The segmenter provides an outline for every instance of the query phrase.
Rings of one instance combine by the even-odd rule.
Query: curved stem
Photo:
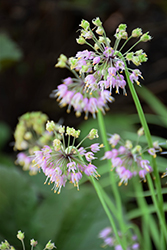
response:
[[[163,197],[161,191],[161,186],[160,177],[158,173],[158,170],[155,158],[152,158],[152,164],[155,177],[155,185],[157,189],[158,201],[157,198],[155,196],[154,191],[154,187],[153,189],[151,185],[152,183],[151,178],[148,183],[152,194],[153,201],[155,205],[157,208],[157,213],[162,227],[164,231],[164,235],[167,235],[167,230],[166,226],[164,213],[163,208]],[[130,82],[129,74],[126,63],[123,57],[122,58],[123,62],[124,60],[125,68],[125,72],[127,80],[132,96],[138,113],[142,126],[144,129],[145,134],[148,144],[148,145],[151,149],[153,146],[151,135],[146,121],[144,113],[139,100],[137,94],[133,85],[131,81]]]
[[[119,193],[117,183],[116,184],[115,179],[114,172],[111,172],[111,162],[112,161],[108,160],[109,169],[111,182],[112,186],[113,193],[115,198],[116,204],[118,210],[117,217],[119,222],[120,228],[123,234],[126,232],[127,228],[124,221],[123,214],[121,198]],[[109,151],[110,149],[109,144],[107,138],[105,126],[103,116],[100,110],[98,110],[97,117],[98,117],[98,121],[101,134],[103,143],[105,146],[105,151]],[[124,236],[123,238],[126,245],[126,240]]]
[[[127,249],[124,243],[123,244],[123,239],[122,237],[122,241],[118,233],[118,231],[115,224],[115,221],[114,221],[112,216],[104,200],[103,196],[101,192],[101,188],[97,182],[93,177],[90,177],[90,179],[95,188],[96,191],[98,195],[100,201],[108,217],[112,228],[117,240],[122,247],[123,250],[126,250]]]

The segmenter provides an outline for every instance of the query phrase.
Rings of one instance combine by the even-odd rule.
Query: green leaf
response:
[[[14,167],[10,167],[0,166],[0,229],[1,235],[0,239],[1,241],[5,239],[9,240],[10,244],[14,245],[16,248],[19,243],[16,237],[17,231],[21,230],[25,232],[27,236],[27,240],[31,237],[34,230],[38,225],[33,224],[33,215],[35,208],[37,204],[37,199],[35,194],[33,190],[30,186],[23,174]]]
[[[8,67],[15,62],[20,61],[23,55],[21,50],[17,45],[17,44],[8,37],[9,36],[1,32],[0,37],[0,51],[1,49],[0,58],[0,70],[4,68]]]
[[[137,91],[141,97],[141,98],[145,100],[145,101],[155,113],[159,115],[161,120],[164,124],[166,127],[167,123],[167,109],[159,99],[150,91],[145,87],[143,85],[142,88],[137,88]],[[161,118],[162,116],[162,120]]]
[[[99,232],[105,227],[109,225],[109,222],[97,197],[96,194],[92,188],[92,186],[87,185],[86,187],[82,185],[79,192],[74,188],[70,189],[71,185],[69,183],[62,191],[59,195],[51,193],[46,200],[42,203],[35,216],[34,223],[41,223],[41,229],[39,232],[38,240],[44,245],[48,239],[52,239],[55,243],[58,249],[65,250],[65,249],[82,250],[88,249],[95,250],[99,250],[101,249],[100,245],[102,242],[98,237]]]

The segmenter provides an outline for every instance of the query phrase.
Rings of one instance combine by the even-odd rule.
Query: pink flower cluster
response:
[[[57,90],[53,91],[51,96],[53,97],[57,97],[58,102],[59,100],[59,105],[62,107],[68,105],[67,112],[70,112],[71,108],[72,107],[73,107],[75,112],[76,112],[76,116],[80,116],[82,112],[85,112],[85,119],[89,118],[88,117],[88,114],[91,113],[95,119],[95,115],[98,111],[98,109],[102,111],[104,114],[106,109],[108,109],[107,102],[111,102],[115,99],[110,95],[110,93],[107,89],[102,92],[99,90],[95,91],[91,96],[87,91],[86,92],[85,85],[82,79],[72,79],[71,77],[67,77],[69,78],[64,79],[64,83],[58,86]]]
[[[96,171],[97,167],[90,162],[95,158],[93,152],[87,152],[86,154],[86,150],[82,147],[75,151],[75,147],[71,152],[69,148],[63,149],[63,148],[57,151],[46,145],[39,151],[35,151],[35,156],[33,161],[34,165],[41,169],[46,176],[46,180],[45,183],[49,180],[48,184],[53,183],[54,183],[53,189],[56,194],[56,192],[60,193],[62,186],[65,187],[66,182],[69,181],[75,185],[79,191],[79,180],[82,178],[83,172],[88,176],[92,176],[96,178],[100,175]],[[89,163],[85,163],[85,162],[80,160],[80,156],[84,156],[88,162]],[[99,146],[98,149],[97,149],[97,145],[93,144],[89,147],[95,149],[93,150],[99,150]]]
[[[103,243],[102,247],[108,247],[106,246],[113,247],[112,249],[115,250],[123,250],[123,249],[119,243],[118,243],[116,238],[110,227],[107,227],[103,229],[99,234],[99,238],[102,238],[104,242]],[[127,249],[130,250],[138,250],[139,248],[140,247],[138,242],[137,241],[137,237],[138,236],[134,235],[128,240],[127,238],[129,245]],[[119,233],[120,237],[121,239],[121,233]]]
[[[119,183],[120,186],[123,182],[126,186],[127,184],[129,179],[130,179],[134,176],[139,175],[139,176],[142,180],[146,180],[145,179],[146,174],[151,172],[153,171],[151,166],[149,160],[143,158],[142,156],[144,152],[141,147],[140,145],[135,145],[137,146],[133,147],[132,142],[128,140],[124,143],[121,141],[121,137],[117,134],[113,134],[109,140],[109,142],[114,148],[118,143],[122,144],[116,149],[116,147],[109,151],[107,151],[102,159],[111,159],[112,169],[116,169],[115,170],[120,180]]]
[[[25,153],[21,152],[17,154],[16,164],[18,164],[22,166],[25,171],[29,170],[29,174],[32,175],[36,175],[39,171],[38,167],[33,166],[32,162],[33,158],[32,156],[29,156]]]

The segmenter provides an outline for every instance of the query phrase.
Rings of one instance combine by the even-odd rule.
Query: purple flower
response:
[[[91,151],[95,153],[99,151],[100,149],[99,143],[95,143],[90,146]]]
[[[142,153],[144,153],[144,151],[140,145],[137,145],[133,148],[132,142],[128,140],[127,139],[124,143],[123,141],[118,134],[114,134],[110,137],[109,141],[112,146],[117,146],[117,149],[115,148],[109,151],[105,152],[105,155],[101,158],[104,159],[110,159],[112,164],[111,164],[113,169],[114,168],[120,180],[119,183],[120,186],[123,182],[126,186],[129,180],[134,176],[139,175],[140,178],[145,181],[145,177],[147,173],[149,173],[153,171],[149,161],[145,159],[142,158]],[[117,144],[121,144],[120,146]]]
[[[111,227],[107,227],[103,229],[99,234],[99,238],[104,238],[108,237],[108,236],[112,231]]]
[[[73,140],[74,143],[74,138],[79,138],[80,131],[73,128],[67,127],[65,132],[65,128],[62,129],[62,126],[60,126],[57,132],[61,134],[61,137],[68,136],[68,145],[66,148],[65,141],[65,137],[62,142],[58,139],[53,139],[60,145],[56,149],[54,143],[52,148],[46,145],[40,150],[34,152],[34,156],[33,165],[37,167],[37,168],[41,168],[46,177],[45,183],[52,183],[54,184],[53,188],[54,192],[60,193],[62,187],[65,187],[66,182],[68,181],[72,183],[79,189],[79,181],[82,177],[82,171],[88,176],[92,176],[96,178],[99,176],[98,172],[96,171],[97,167],[90,163],[86,163],[82,158],[84,154],[88,162],[92,161],[95,157],[93,152],[88,152],[82,147],[78,148],[80,144],[76,147],[74,145],[70,146],[70,136],[74,137]],[[97,153],[97,145],[93,145],[92,147]],[[86,136],[85,139],[90,137]],[[23,157],[25,155],[22,155],[22,159]]]

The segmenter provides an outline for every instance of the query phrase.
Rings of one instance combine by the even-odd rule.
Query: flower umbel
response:
[[[85,117],[87,120],[88,113],[92,113],[93,117],[94,117],[99,108],[103,113],[108,109],[107,102],[111,102],[115,99],[111,96],[113,88],[118,94],[121,88],[126,96],[126,81],[124,76],[125,66],[125,61],[130,62],[138,66],[143,62],[147,62],[147,54],[141,49],[134,52],[131,51],[133,47],[139,43],[148,41],[152,38],[147,33],[143,34],[141,29],[139,28],[134,29],[129,37],[126,30],[127,26],[124,24],[120,24],[116,31],[115,36],[116,40],[112,47],[110,39],[106,35],[105,31],[99,18],[91,20],[94,26],[92,30],[88,21],[82,20],[81,24],[80,35],[76,42],[79,44],[86,44],[94,50],[85,50],[77,52],[75,56],[67,59],[67,57],[61,54],[56,65],[56,67],[64,68],[65,67],[74,73],[75,78],[67,77],[69,78],[64,79],[64,84],[59,85],[57,89],[52,92],[51,97],[55,97],[60,103],[61,108],[68,105],[67,112],[70,112],[72,106],[76,112],[76,116],[80,116],[82,112],[85,112]],[[140,70],[128,68],[131,82],[140,85],[139,80],[142,76]],[[122,54],[122,50],[128,41],[133,38],[137,38],[138,40],[128,51]],[[118,48],[121,40],[126,40],[119,50]],[[91,39],[93,40],[94,46],[87,41]]]
[[[46,176],[46,180],[45,183],[52,183],[54,184],[53,188],[54,192],[60,193],[62,186],[66,186],[67,180],[75,185],[79,191],[79,180],[82,178],[83,172],[88,176],[92,176],[98,178],[99,175],[96,170],[98,168],[91,163],[93,159],[95,159],[93,152],[88,152],[82,147],[80,147],[81,143],[74,147],[75,139],[79,137],[80,131],[73,128],[67,127],[66,130],[66,134],[64,129],[59,129],[60,133],[61,131],[62,140],[55,138],[53,141],[53,146],[46,145],[40,150],[34,152],[35,156],[33,162],[34,166],[39,168],[43,171]],[[92,129],[86,138],[92,139],[98,137],[97,131],[96,129]],[[68,136],[68,144],[66,147],[65,140],[65,136]],[[95,151],[97,152],[101,146],[96,145]],[[94,148],[95,146],[91,144],[90,148]],[[71,138],[72,136],[72,145],[70,145]],[[83,159],[83,154],[85,156]]]
[[[128,180],[132,178],[134,176],[139,175],[140,178],[145,181],[146,180],[145,178],[146,174],[152,172],[152,168],[149,161],[150,160],[144,159],[144,153],[147,152],[153,156],[154,158],[155,156],[155,149],[142,149],[141,145],[137,144],[134,147],[133,144],[130,140],[123,141],[123,140],[118,134],[114,134],[109,138],[109,142],[112,146],[113,147],[117,146],[117,148],[113,148],[112,150],[106,152],[103,158],[101,159],[111,159],[112,170],[114,168],[117,174],[120,179],[119,184],[120,186],[123,182],[126,186],[128,184]],[[138,136],[140,136],[140,133],[138,133]]]
[[[48,116],[40,112],[28,112],[20,117],[14,133],[15,142],[14,149],[16,150],[25,151],[23,152],[18,153],[16,163],[17,164],[21,165],[25,171],[29,171],[30,175],[34,175],[38,173],[39,169],[37,167],[33,167],[32,163],[34,152],[34,151],[39,150],[45,145],[51,145],[53,138],[53,132],[56,133],[56,131],[59,125],[55,124],[53,121],[49,122],[47,122]],[[45,128],[45,124],[46,126],[46,131]]]
[[[113,250],[123,250],[123,249],[119,243],[118,243],[116,238],[115,235],[110,227],[107,227],[105,228],[100,232],[98,237],[102,239],[103,239],[104,243],[103,241],[102,247],[108,247],[106,246],[112,247]],[[138,236],[134,235],[130,238],[131,237],[127,237],[128,247],[127,249],[130,250],[139,249],[139,247],[140,247],[138,242],[137,241],[137,237]],[[122,236],[120,232],[119,233],[119,237],[121,238]]]

